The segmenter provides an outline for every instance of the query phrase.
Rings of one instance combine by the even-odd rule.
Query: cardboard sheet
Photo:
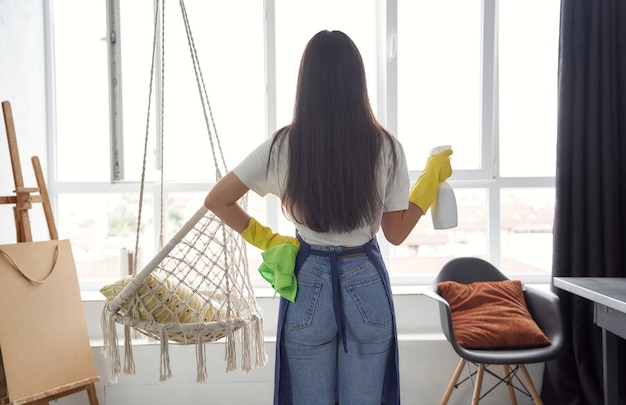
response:
[[[69,240],[52,240],[41,242],[25,242],[9,245],[0,245],[0,344],[9,399],[15,401],[81,381],[96,376],[93,356],[91,351],[77,276]],[[28,277],[39,282],[49,276],[42,284],[28,280]]]

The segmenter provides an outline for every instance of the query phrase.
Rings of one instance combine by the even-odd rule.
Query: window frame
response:
[[[454,179],[448,180],[453,188],[484,188],[487,193],[487,259],[497,266],[501,265],[500,195],[503,188],[550,188],[555,186],[555,176],[541,177],[501,177],[498,168],[499,155],[498,108],[498,0],[482,0],[482,19],[481,90],[482,98],[480,115],[481,157],[481,168],[477,170],[455,170]],[[52,84],[48,93],[48,114],[50,118],[48,136],[48,168],[49,190],[53,211],[58,212],[57,196],[67,193],[113,193],[136,192],[138,184],[123,180],[123,146],[121,130],[121,89],[122,83],[119,45],[119,0],[105,0],[107,5],[108,57],[109,63],[111,150],[111,182],[59,182],[56,175],[57,151],[55,125],[55,109],[54,64],[50,63],[47,73],[47,81]],[[378,119],[394,134],[398,129],[398,52],[397,48],[398,28],[398,0],[372,0],[378,18],[376,22],[377,72],[376,78]],[[275,0],[264,0],[264,12],[266,103],[266,137],[277,129],[276,80]],[[204,182],[166,183],[164,192],[205,192],[212,186]],[[279,226],[281,212],[279,199],[271,196],[265,199],[267,213],[266,224],[275,229]],[[52,19],[52,6],[46,3],[45,8],[47,54],[49,59],[54,60],[54,25]],[[431,277],[424,274],[406,277],[391,277],[394,285],[417,285],[430,282]],[[155,202],[160,201],[161,186],[154,182],[145,182],[145,193],[151,194]],[[549,273],[525,276],[523,281],[545,283],[549,281]],[[379,238],[384,260],[388,261],[390,245],[384,238]],[[93,289],[102,283],[81,280],[82,289]],[[418,178],[420,171],[411,170],[409,174],[412,183]],[[155,204],[153,215],[156,219],[160,214],[160,207]],[[153,236],[155,246],[159,237],[157,230]],[[115,41],[111,35],[116,35]]]

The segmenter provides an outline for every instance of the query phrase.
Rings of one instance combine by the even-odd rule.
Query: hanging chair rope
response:
[[[157,57],[161,60],[161,91],[160,120],[161,152],[159,162],[161,166],[161,227],[159,251],[141,271],[137,271],[137,253],[134,258],[133,274],[100,290],[108,297],[103,309],[102,326],[105,340],[103,349],[111,361],[111,378],[114,382],[119,372],[134,373],[130,329],[134,329],[161,342],[161,381],[169,378],[172,373],[169,364],[169,344],[196,344],[197,381],[204,382],[207,376],[205,343],[225,339],[226,371],[237,369],[235,343],[240,342],[242,346],[241,371],[248,372],[252,367],[251,354],[256,351],[255,367],[265,366],[267,359],[264,347],[262,312],[256,301],[248,272],[246,245],[240,235],[224,224],[205,207],[201,206],[167,243],[163,245],[164,122],[165,46],[165,1],[157,0],[154,21],[154,34],[149,96],[144,145],[135,252],[139,250],[139,244],[150,122],[150,113]],[[189,22],[184,0],[179,0],[212,153],[216,172],[217,181],[227,170]],[[122,369],[115,324],[125,325],[125,364]],[[159,34],[161,47],[158,55]],[[245,195],[241,202],[246,207]]]
[[[164,46],[164,38],[165,34],[164,30],[165,24],[164,18],[165,12],[165,8],[164,1],[162,7],[160,0],[156,0],[155,15],[154,13],[152,54],[147,107],[142,167],[140,182],[140,189],[138,209],[138,216],[136,232],[135,247],[134,252],[138,252],[139,246],[139,237],[140,233],[143,209],[143,202],[147,161],[147,153],[149,141],[152,102],[154,85],[155,67],[157,59],[157,46],[159,42],[159,33],[158,29],[161,25],[161,56],[162,66],[161,83],[160,87],[164,90],[164,57],[165,53]],[[133,263],[132,274],[137,273],[138,259],[138,255],[135,253]],[[164,96],[161,97],[160,115],[163,119],[164,100]],[[162,119],[160,126],[161,130],[164,127]],[[161,236],[158,247],[162,246]],[[161,22],[159,25],[159,16],[162,16]],[[163,226],[159,227],[162,231]],[[160,173],[163,174],[163,169]]]
[[[218,163],[222,163],[222,169],[226,172],[227,168],[213,115],[200,65],[188,18],[184,1],[180,0],[184,23],[191,55],[198,89],[200,93],[204,115],[206,125],[216,170],[216,178],[219,179],[223,176],[223,174]],[[216,143],[220,158],[216,157],[215,148]],[[215,136],[215,143],[214,145],[213,133]]]

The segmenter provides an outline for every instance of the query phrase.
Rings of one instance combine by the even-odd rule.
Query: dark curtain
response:
[[[556,189],[556,204],[554,228],[553,276],[598,277],[626,277],[626,0],[562,0],[560,28]],[[593,324],[593,303],[553,287],[553,291],[560,296],[567,330],[568,343],[564,354],[556,360],[546,363],[541,396],[546,405],[597,405],[603,403],[602,344],[601,329]],[[626,381],[626,346],[621,339],[619,345],[620,381]],[[620,404],[626,404],[625,384],[620,384]]]

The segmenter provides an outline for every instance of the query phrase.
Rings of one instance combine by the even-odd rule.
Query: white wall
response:
[[[209,375],[205,383],[196,383],[195,346],[182,346],[170,345],[170,355],[173,377],[165,382],[159,382],[160,350],[158,342],[148,342],[144,339],[134,340],[133,347],[136,374],[132,375],[121,374],[115,383],[111,382],[109,359],[102,353],[102,333],[100,324],[103,302],[98,293],[84,293],[85,320],[91,342],[97,373],[101,378],[96,384],[97,393],[101,405],[134,405],[144,403],[157,404],[266,405],[272,403],[276,319],[278,301],[268,297],[260,297],[259,302],[263,309],[264,317],[266,351],[270,360],[265,367],[253,369],[247,376],[237,371],[225,373],[224,346],[222,342],[207,344],[207,367]],[[435,302],[416,291],[395,294],[400,344],[401,397],[403,405],[420,405],[439,404],[442,395],[458,362],[458,358],[440,331],[438,309]],[[506,389],[502,384],[480,402],[484,405],[499,405],[509,403]],[[452,394],[449,405],[468,404],[471,399],[471,386],[466,382]],[[88,403],[86,390],[60,399],[53,403],[61,405],[82,405]],[[539,391],[541,387],[542,364],[527,366]],[[528,397],[518,394],[518,405],[529,405],[533,403]],[[489,388],[495,381],[492,377],[486,376],[482,387]],[[118,338],[123,339],[123,332],[119,327]],[[120,350],[123,362],[125,352],[122,346]],[[500,372],[499,365],[494,371]]]
[[[264,405],[271,403],[273,392],[273,376],[277,306],[278,301],[268,297],[258,298],[264,313],[266,351],[270,360],[265,367],[254,369],[245,376],[238,371],[225,373],[224,346],[221,342],[209,344],[207,350],[207,367],[210,375],[205,383],[196,383],[195,346],[170,346],[171,365],[174,377],[164,382],[159,382],[160,349],[158,343],[146,343],[144,339],[133,343],[136,375],[120,375],[116,384],[109,381],[110,369],[108,359],[102,354],[100,320],[102,302],[97,294],[90,294],[85,300],[86,320],[96,364],[96,370],[101,379],[96,385],[100,403],[108,405],[129,405],[143,402],[157,404],[199,404],[226,405],[231,404]],[[419,405],[438,404],[453,372],[458,362],[458,358],[440,331],[437,303],[415,291],[396,294],[395,299],[400,337],[400,363],[402,403],[406,405]],[[471,388],[468,382],[453,392],[449,405],[468,404],[471,399]],[[500,386],[480,403],[486,405],[499,405],[509,403],[505,386]],[[79,405],[85,403],[87,393],[83,392],[58,400],[60,405]],[[528,368],[539,390],[541,385],[542,365],[530,365]],[[519,405],[532,404],[530,399],[518,394]],[[486,376],[483,387],[491,387],[495,379]],[[120,328],[118,335],[122,340],[123,334]],[[494,370],[500,372],[499,366]]]
[[[266,346],[270,361],[266,367],[254,370],[247,375],[225,372],[223,344],[219,343],[209,344],[207,350],[209,377],[207,382],[200,384],[195,382],[195,346],[172,346],[170,355],[174,377],[166,382],[159,382],[159,344],[138,344],[134,346],[136,376],[121,375],[117,383],[110,383],[108,361],[102,354],[100,320],[102,301],[97,294],[84,300],[85,316],[97,370],[102,379],[96,384],[100,404],[112,405],[159,404],[230,404],[265,405],[271,403],[273,384],[273,358],[277,301],[267,298],[259,298],[265,314]],[[9,100],[12,105],[26,186],[34,186],[30,161],[31,156],[39,156],[46,173],[47,86],[45,74],[46,56],[44,38],[44,0],[0,0],[0,101]],[[441,334],[436,304],[416,291],[397,294],[396,301],[400,338],[401,391],[403,404],[438,404],[458,361],[457,357]],[[0,143],[0,195],[12,195],[13,184],[3,126]],[[14,238],[13,220],[10,211],[0,206],[0,238]],[[486,405],[508,403],[506,388],[500,386],[481,403]],[[469,384],[465,384],[452,395],[451,405],[468,403],[471,397]],[[86,392],[80,392],[58,400],[57,404],[78,405],[87,404]],[[542,365],[534,365],[528,368],[540,390]],[[531,400],[518,395],[519,404],[532,404]],[[492,379],[486,378],[485,385]]]
[[[43,0],[0,0],[0,101],[7,101],[11,103],[25,187],[37,187],[31,162],[32,156],[38,156],[45,174],[47,161],[46,154],[47,150],[46,135],[47,127],[46,102],[47,98],[46,85],[46,63],[44,41],[44,17]],[[4,120],[0,126],[0,196],[14,195],[15,187],[9,155]],[[0,243],[11,243],[15,241],[15,227],[8,225],[14,223],[12,209],[9,205],[0,206]],[[38,230],[33,228],[33,233],[37,234]],[[45,221],[40,227],[45,228]]]
[[[225,373],[224,346],[221,342],[209,344],[207,350],[207,367],[210,375],[205,383],[196,383],[195,346],[169,346],[173,378],[159,383],[159,371],[160,351],[158,343],[146,344],[137,343],[133,344],[136,375],[120,375],[117,383],[111,383],[109,377],[110,370],[108,359],[103,356],[100,344],[101,340],[100,317],[103,302],[96,295],[93,301],[85,300],[86,321],[93,346],[96,369],[102,380],[96,384],[100,404],[113,405],[137,404],[142,402],[157,404],[229,404],[266,405],[272,402],[276,315],[278,301],[268,297],[258,299],[263,308],[266,340],[266,351],[270,360],[266,367],[254,369],[245,376],[238,371]],[[400,363],[402,403],[406,405],[439,404],[441,397],[458,362],[458,358],[440,331],[438,309],[435,302],[416,291],[395,295],[400,333]],[[453,393],[449,405],[468,404],[471,399],[471,386],[466,382]],[[480,403],[486,405],[499,405],[508,403],[507,389],[501,385]],[[86,393],[82,392],[60,400],[58,404],[77,405],[85,403]],[[542,365],[530,365],[528,368],[539,390],[541,385]],[[530,399],[518,394],[519,405],[532,404]],[[495,379],[486,376],[483,387],[491,387]],[[120,328],[119,338],[124,337]],[[500,372],[499,365],[494,371]]]

